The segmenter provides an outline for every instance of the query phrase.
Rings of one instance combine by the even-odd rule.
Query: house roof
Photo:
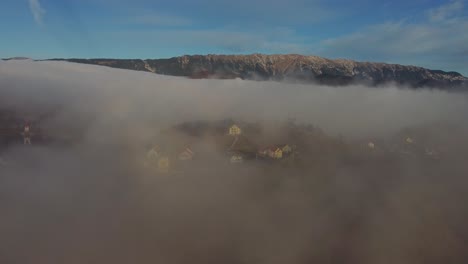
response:
[[[160,152],[160,148],[157,146],[152,146],[154,147],[149,148],[148,152]]]
[[[185,150],[187,152],[191,154],[193,154],[195,153],[191,150],[192,149],[187,147]]]
[[[270,150],[271,151],[275,151],[279,149],[280,151],[282,148],[282,146],[272,145],[274,146],[268,146],[260,149],[259,151],[266,151]]]
[[[192,148],[187,147],[183,149],[180,153],[180,154],[187,153],[191,155],[195,154],[194,153],[191,149]]]

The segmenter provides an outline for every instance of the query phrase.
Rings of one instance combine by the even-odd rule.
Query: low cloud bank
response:
[[[211,120],[229,117],[252,120],[280,121],[291,118],[316,125],[330,133],[337,134],[355,135],[392,133],[404,127],[443,121],[461,122],[467,118],[467,95],[461,93],[453,94],[442,91],[401,89],[395,86],[376,89],[356,85],[338,88],[331,88],[327,86],[291,84],[276,82],[262,82],[235,80],[195,80],[93,66],[58,62],[24,62],[13,61],[0,63],[2,87],[2,105],[42,106],[62,106],[64,111],[83,115],[88,114],[109,122],[125,119],[131,123],[134,119],[151,118],[162,123],[174,123],[197,119],[206,119]]]
[[[338,88],[323,86],[235,80],[195,80],[62,62],[0,61],[0,105],[2,109],[11,109],[28,118],[37,119],[42,115],[40,125],[47,133],[55,136],[80,135],[79,141],[67,147],[33,146],[12,146],[0,152],[9,165],[0,168],[0,209],[3,213],[0,222],[0,263],[216,263],[418,263],[465,262],[468,258],[467,252],[468,230],[465,224],[468,211],[462,203],[467,197],[463,187],[467,184],[468,167],[463,160],[468,144],[465,138],[468,103],[466,95],[432,90],[413,90],[396,87],[372,88],[353,86]],[[143,147],[160,139],[160,131],[177,124],[199,120],[215,121],[226,118],[254,122],[273,128],[290,118],[321,128],[334,147],[316,145],[315,155],[301,167],[260,166],[254,163],[235,167],[223,164],[211,139],[202,139],[196,151],[204,149],[214,156],[183,175],[150,178],[138,164],[145,155]],[[388,138],[407,127],[428,128],[427,133],[443,139],[448,154],[436,162],[417,159],[379,158],[364,155],[342,161],[352,144],[339,148],[341,137],[348,143],[363,139]],[[263,136],[267,138],[278,131],[263,129]],[[172,134],[172,141],[185,140],[184,135]]]

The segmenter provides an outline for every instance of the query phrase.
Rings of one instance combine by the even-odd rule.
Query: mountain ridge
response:
[[[268,55],[255,53],[247,55],[186,55],[164,59],[105,59],[101,58],[93,59],[52,59],[50,60],[90,64],[176,76],[183,76],[198,79],[204,78],[231,79],[239,78],[249,80],[300,81],[307,83],[317,83],[329,85],[341,86],[356,83],[362,83],[372,87],[388,83],[395,83],[416,88],[424,87],[446,89],[468,89],[468,79],[458,72],[437,70],[433,70],[416,66],[384,63],[380,62],[362,62],[345,59],[330,59],[317,56],[310,56],[295,54],[280,54]]]

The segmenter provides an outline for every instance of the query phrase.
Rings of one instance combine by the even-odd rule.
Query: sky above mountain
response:
[[[378,61],[414,65],[450,71],[458,71],[468,76],[468,10],[466,0],[436,0],[388,1],[360,0],[351,1],[341,0],[239,0],[235,1],[207,0],[194,1],[190,0],[164,1],[131,0],[1,0],[0,31],[2,35],[0,43],[0,57],[26,56],[36,58],[76,57],[83,58],[97,57],[128,58],[159,58],[190,54],[201,54],[296,53],[334,58],[346,58],[363,61]]]

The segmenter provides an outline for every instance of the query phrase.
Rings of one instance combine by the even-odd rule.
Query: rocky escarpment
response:
[[[131,60],[109,59],[64,59],[71,62],[94,64],[119,68],[152,72],[162,74],[195,78],[219,78],[223,79],[237,78],[253,80],[277,80],[300,81],[333,85],[345,85],[355,83],[364,83],[371,86],[387,83],[396,83],[413,87],[458,88],[468,88],[468,79],[457,72],[447,72],[439,70],[431,70],[420,67],[381,63],[361,62],[341,59],[333,60],[315,56],[291,55],[270,55],[254,54],[252,55],[199,55],[175,57],[167,59]]]

